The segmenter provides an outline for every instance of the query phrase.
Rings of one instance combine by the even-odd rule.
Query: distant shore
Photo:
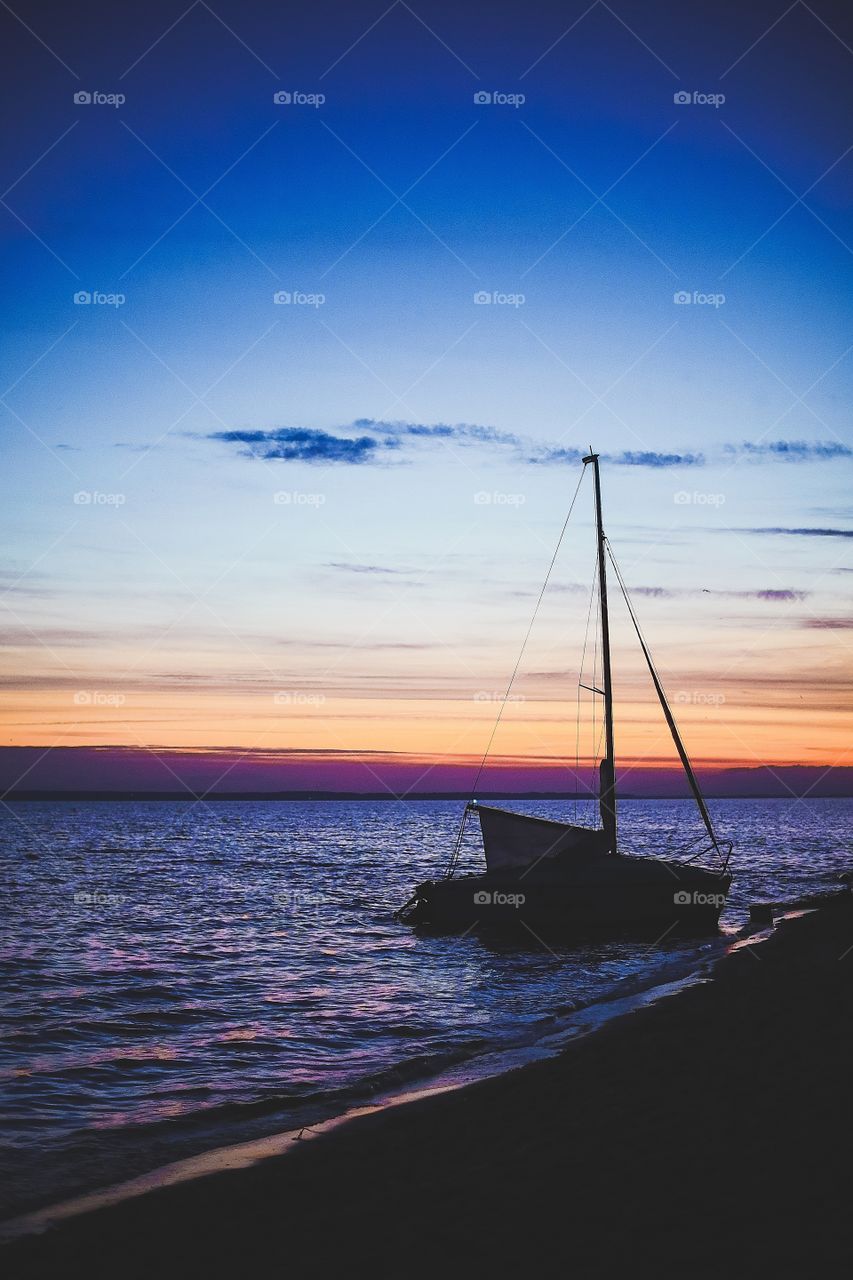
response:
[[[677,1277],[716,1276],[723,1267],[760,1274],[832,1274],[853,1263],[847,1165],[853,1116],[853,895],[842,894],[817,910],[783,922],[761,947],[744,947],[720,963],[712,980],[622,1018],[568,1047],[561,1056],[467,1088],[365,1116],[247,1169],[205,1177],[68,1221],[44,1235],[9,1244],[4,1251],[9,1275],[19,1278],[71,1275],[139,1277],[268,1275],[337,1276],[578,1274],[584,1277],[643,1273]]]
[[[247,801],[454,801],[462,803],[470,799],[469,794],[455,791],[415,792],[372,791],[368,792],[317,790],[215,792],[207,791],[79,790],[45,790],[35,791],[19,790],[7,792],[0,797],[6,803],[19,802],[160,801],[196,803]],[[482,801],[548,800],[597,802],[597,795],[588,792],[532,791],[480,792],[476,796]],[[800,797],[790,792],[783,795],[753,792],[709,793],[709,799],[777,799],[789,802],[798,799],[852,799],[853,793],[811,791]],[[691,800],[690,795],[654,794],[636,794],[620,792],[619,801]]]

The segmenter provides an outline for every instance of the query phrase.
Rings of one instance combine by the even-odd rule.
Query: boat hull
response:
[[[547,930],[550,935],[601,930],[624,932],[657,930],[697,933],[715,933],[731,882],[729,876],[677,863],[619,856],[603,858],[572,873],[557,875],[536,869],[527,875],[491,873],[423,883],[417,887],[408,922],[443,929],[462,930],[477,926],[489,928]]]

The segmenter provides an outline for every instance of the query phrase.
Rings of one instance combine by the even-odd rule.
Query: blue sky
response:
[[[252,683],[328,688],[328,723],[275,725],[276,746],[320,742],[335,718],[354,722],[347,748],[375,742],[374,709],[331,702],[395,702],[426,687],[439,701],[508,671],[578,475],[569,452],[594,444],[607,458],[608,529],[676,681],[709,688],[722,669],[765,751],[778,702],[753,682],[766,648],[778,670],[815,665],[838,698],[848,689],[851,430],[850,21],[842,5],[626,4],[377,5],[151,4],[132,14],[93,2],[73,9],[44,3],[1,18],[20,76],[2,89],[17,128],[4,157],[5,298],[2,417],[7,535],[8,743],[126,740],[127,726],[70,717],[66,690],[105,685],[138,694],[135,739],[175,745],[192,709],[195,669],[234,698]],[[582,523],[563,583],[589,582]],[[193,721],[196,746],[221,712],[205,705]],[[122,104],[73,102],[79,92],[125,95]],[[712,625],[718,647],[700,661],[692,653]],[[790,722],[780,758],[794,758],[799,728]],[[123,299],[75,305],[78,291]],[[326,99],[275,103],[277,91]],[[332,677],[323,652],[343,642]],[[36,685],[46,700],[34,713],[26,698]],[[234,741],[256,740],[246,716]],[[786,527],[834,533],[760,533]],[[559,609],[545,635],[562,635]],[[145,700],[169,692],[165,711]]]

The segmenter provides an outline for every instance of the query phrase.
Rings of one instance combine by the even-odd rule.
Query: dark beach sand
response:
[[[819,911],[782,924],[768,943],[727,958],[712,981],[625,1017],[571,1046],[561,1057],[470,1088],[353,1121],[334,1133],[242,1172],[219,1174],[72,1220],[49,1233],[8,1245],[0,1256],[9,1277],[335,1276],[478,1275],[674,1276],[739,1275],[849,1275],[853,1257],[850,1144],[853,1133],[853,897],[845,895]]]

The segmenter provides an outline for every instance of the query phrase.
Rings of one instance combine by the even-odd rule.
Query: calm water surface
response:
[[[353,1102],[487,1050],[523,1044],[546,1032],[554,1019],[707,955],[709,944],[666,939],[658,945],[625,941],[560,947],[417,935],[391,918],[418,880],[441,873],[461,813],[459,802],[363,802],[21,803],[1,810],[0,835],[3,859],[0,1044],[0,1078],[5,1146],[0,1162],[6,1214],[150,1169],[171,1159],[330,1114]],[[735,881],[722,926],[739,928],[749,900],[785,899],[830,886],[853,861],[853,800],[730,801],[712,804],[721,832],[736,841]],[[621,833],[626,851],[675,851],[697,830],[687,801],[638,801],[622,804]],[[518,811],[573,819],[572,802],[511,802]],[[472,844],[468,869],[478,869]]]

